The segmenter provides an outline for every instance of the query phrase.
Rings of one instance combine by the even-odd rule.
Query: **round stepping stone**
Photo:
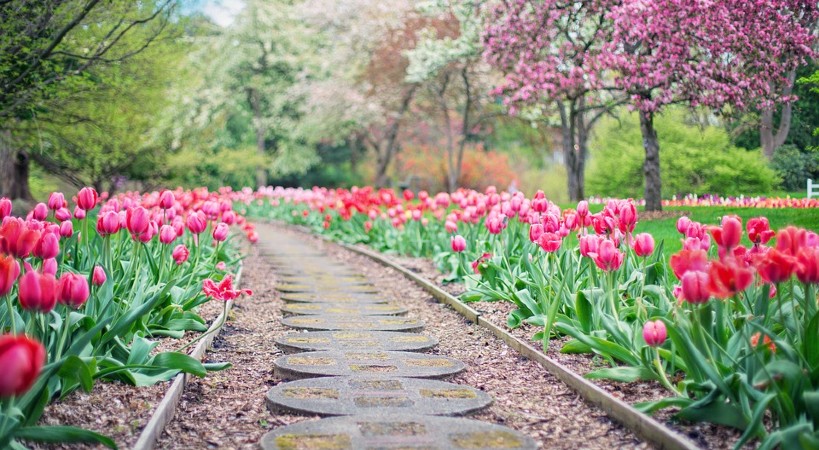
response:
[[[327,314],[334,315],[356,315],[360,316],[375,315],[405,315],[409,310],[393,303],[373,304],[348,304],[340,305],[332,303],[286,303],[281,309],[284,313],[307,315]]]
[[[377,296],[361,293],[356,294],[335,292],[324,292],[320,293],[314,292],[309,293],[283,293],[280,298],[286,302],[323,303],[352,304],[379,304],[388,303],[388,300]]]
[[[351,376],[374,375],[397,377],[438,378],[458,373],[466,369],[463,362],[447,357],[408,352],[362,351],[318,351],[282,356],[273,361],[276,374],[282,378],[289,379],[305,378],[319,376]]]
[[[276,344],[285,351],[311,351],[334,350],[413,351],[427,350],[434,347],[439,343],[436,338],[415,333],[368,331],[313,331],[309,332],[290,333],[275,339]]]
[[[352,285],[369,285],[368,281],[363,277],[341,276],[337,277],[327,276],[306,276],[302,274],[301,275],[291,276],[281,276],[280,278],[284,283],[301,284],[308,284],[312,283],[323,284]]]
[[[363,416],[348,416],[328,418],[315,421],[306,421],[279,428],[264,435],[260,443],[263,450],[307,449],[341,450],[374,449],[472,450],[532,450],[537,448],[533,439],[511,428],[469,419],[414,415],[367,415]]]
[[[309,284],[278,283],[275,289],[281,292],[295,293],[308,292],[333,292],[356,293],[378,293],[379,291],[374,286],[360,285],[343,285],[321,284],[317,283]]]
[[[489,405],[492,400],[488,394],[471,387],[441,381],[407,378],[359,377],[326,377],[301,380],[280,384],[267,391],[267,407],[274,413],[281,411],[294,411],[300,413],[327,415],[359,415],[375,413],[382,414],[461,415],[479,410]]]
[[[291,328],[313,330],[359,330],[382,331],[421,331],[425,324],[421,319],[392,316],[349,316],[325,314],[323,315],[299,315],[286,317],[280,320],[282,324]]]

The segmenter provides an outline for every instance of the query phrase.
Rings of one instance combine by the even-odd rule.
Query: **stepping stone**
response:
[[[286,302],[323,303],[352,304],[356,303],[363,304],[377,304],[390,303],[387,299],[372,295],[363,293],[356,293],[324,292],[322,293],[313,292],[309,293],[283,293],[280,298]]]
[[[361,277],[345,276],[334,277],[330,276],[307,276],[300,274],[301,275],[285,276],[278,277],[284,282],[295,284],[308,284],[312,283],[323,284],[354,285],[370,285],[366,278]]]
[[[462,415],[479,410],[489,405],[492,401],[490,395],[471,387],[441,381],[406,378],[360,377],[326,377],[301,380],[279,384],[267,392],[267,407],[273,414],[281,411],[325,415],[359,415],[376,413],[386,415],[399,414],[446,415]]]
[[[280,283],[275,286],[277,291],[290,293],[313,292],[321,292],[325,291],[334,292],[359,293],[376,293],[380,292],[373,286],[361,285],[325,285],[317,283],[304,284]]]
[[[327,418],[315,421],[307,421],[279,428],[264,435],[260,443],[263,450],[323,449],[328,450],[389,449],[457,450],[469,449],[478,450],[533,450],[537,448],[533,439],[510,428],[469,419],[414,415],[365,415]]]
[[[381,331],[421,331],[425,325],[422,320],[412,318],[391,316],[346,316],[325,314],[327,315],[303,315],[291,316],[281,319],[282,324],[291,328],[313,330],[358,330]]]
[[[327,314],[334,315],[356,315],[360,316],[377,315],[403,315],[407,314],[408,310],[394,303],[372,304],[349,304],[339,305],[332,303],[286,303],[281,309],[284,313],[307,315]]]
[[[294,379],[321,376],[351,376],[378,375],[395,377],[439,378],[459,373],[465,369],[464,363],[448,357],[407,352],[357,351],[317,351],[283,356],[276,359],[273,363],[278,376],[285,379]]]
[[[420,334],[399,332],[365,331],[312,331],[310,332],[290,333],[275,339],[275,343],[285,351],[307,351],[340,350],[404,351],[423,351],[434,347],[439,343],[436,338]]]

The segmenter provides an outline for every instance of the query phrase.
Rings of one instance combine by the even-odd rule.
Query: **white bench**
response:
[[[812,179],[808,179],[807,182],[807,198],[809,199],[814,196],[815,196],[819,197],[819,184],[815,183],[814,183]]]

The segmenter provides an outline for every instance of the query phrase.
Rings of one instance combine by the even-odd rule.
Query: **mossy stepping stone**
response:
[[[501,426],[469,419],[415,415],[377,415],[335,417],[303,422],[276,429],[264,435],[260,443],[263,450],[321,449],[326,450],[394,449],[437,450],[532,450],[538,448],[533,439],[515,430]]]
[[[314,283],[322,285],[325,284],[348,285],[370,285],[366,278],[346,275],[347,276],[321,276],[317,275],[313,276],[308,276],[301,274],[298,275],[293,275],[281,276],[280,279],[283,283],[302,284],[309,284]]]
[[[364,293],[321,292],[305,292],[300,293],[282,293],[280,298],[286,302],[323,303],[348,304],[370,304],[389,303],[389,300],[382,297]]]
[[[472,387],[434,380],[405,378],[363,377],[322,377],[283,383],[270,389],[267,394],[267,406],[274,414],[281,411],[325,415],[390,414],[461,415],[482,409],[491,403],[491,397],[485,393]]]
[[[418,353],[394,351],[318,351],[282,356],[273,361],[276,374],[285,379],[294,379],[321,376],[355,376],[374,375],[398,377],[439,378],[459,373],[465,369],[464,363],[448,357]]]
[[[276,344],[285,351],[357,350],[390,351],[417,351],[426,350],[434,347],[439,343],[436,338],[415,333],[370,331],[310,331],[312,332],[289,333],[275,339]]]
[[[356,315],[360,316],[375,315],[405,315],[409,310],[394,303],[372,304],[345,304],[341,305],[333,303],[286,303],[281,309],[284,313],[307,315],[327,314],[334,315]]]
[[[419,331],[423,329],[424,323],[421,319],[393,316],[348,316],[323,314],[321,315],[303,315],[289,316],[281,319],[281,323],[291,328],[313,330],[360,330],[383,331]]]
[[[293,293],[308,292],[331,292],[354,293],[376,293],[380,292],[373,286],[363,285],[349,285],[326,283],[323,284],[318,282],[309,284],[279,283],[276,285],[276,289],[281,292]]]

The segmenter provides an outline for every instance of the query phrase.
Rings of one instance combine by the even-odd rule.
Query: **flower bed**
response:
[[[11,216],[11,202],[0,198],[0,291],[5,303],[0,310],[0,364],[5,370],[0,376],[0,447],[19,447],[18,441],[64,442],[96,442],[115,448],[111,438],[89,431],[66,426],[35,426],[49,401],[65,397],[79,388],[89,392],[97,379],[115,380],[138,387],[168,380],[181,372],[203,376],[209,371],[227,368],[224,364],[203,364],[183,351],[196,340],[176,351],[155,351],[160,337],[181,338],[186,331],[203,332],[209,328],[196,310],[210,298],[225,300],[240,294],[229,285],[239,260],[234,247],[228,244],[231,224],[240,227],[252,242],[256,237],[252,226],[232,209],[232,199],[238,195],[227,190],[212,194],[205,189],[123,194],[110,198],[86,187],[76,196],[73,214],[63,194],[52,193],[47,204],[40,202],[26,218]]]
[[[529,200],[520,194],[465,191],[435,195],[405,193],[400,197],[391,191],[365,188],[350,191],[269,189],[256,193],[247,208],[248,214],[273,217],[304,225],[347,243],[365,243],[381,251],[433,258],[447,274],[446,281],[463,281],[467,289],[460,299],[467,301],[505,301],[515,305],[506,322],[513,328],[525,323],[542,328],[534,337],[547,346],[552,338],[561,337],[562,352],[594,354],[608,363],[585,376],[631,382],[647,380],[661,384],[668,396],[635,405],[648,413],[672,407],[680,420],[713,422],[743,430],[736,447],[757,439],[762,447],[802,448],[819,444],[819,353],[815,347],[819,337],[816,285],[819,281],[819,237],[811,231],[789,227],[775,233],[764,218],[754,218],[745,224],[749,246],[742,245],[743,224],[737,217],[725,216],[719,226],[707,226],[682,218],[676,224],[685,245],[668,262],[650,235],[633,233],[638,217],[633,202],[611,199],[601,213],[591,214],[585,201],[575,209],[561,210],[539,194]]]

